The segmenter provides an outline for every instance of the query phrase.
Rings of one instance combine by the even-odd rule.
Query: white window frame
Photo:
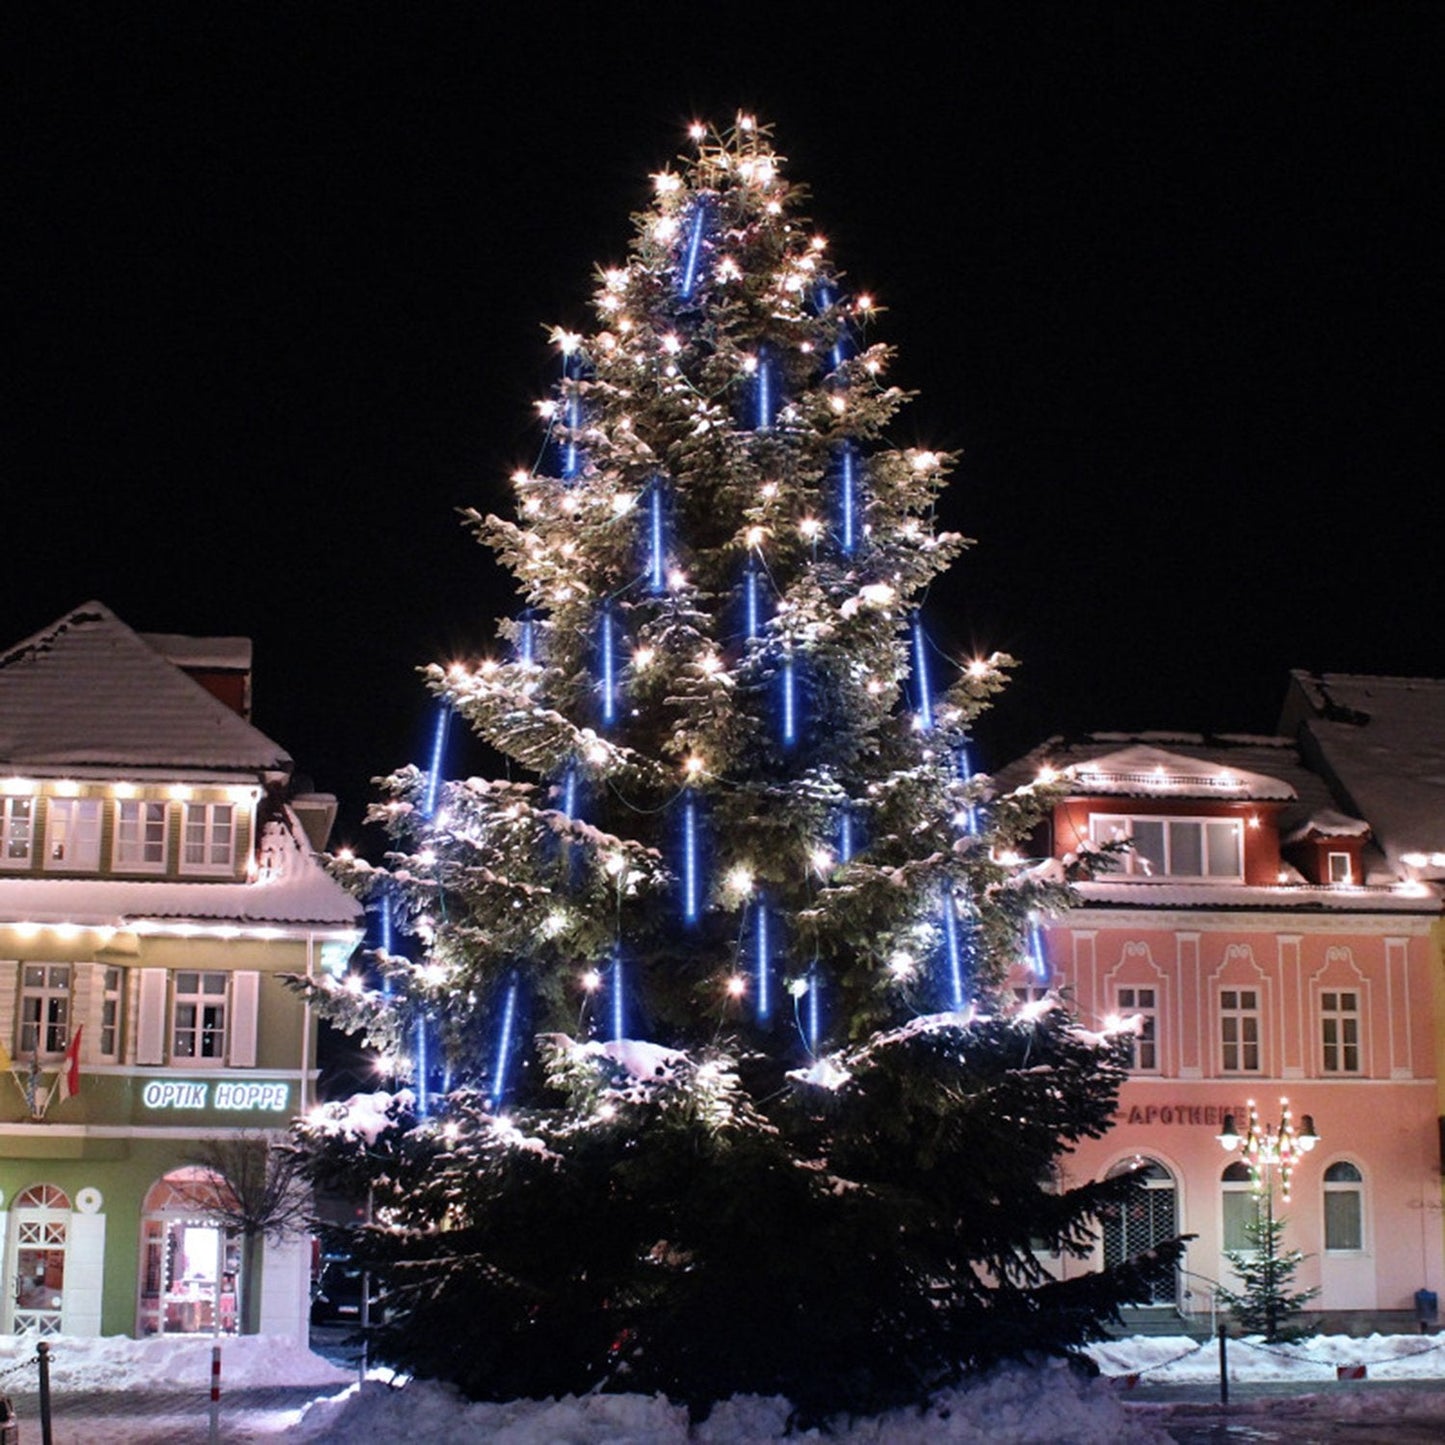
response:
[[[1352,858],[1350,852],[1336,851],[1328,851],[1327,856],[1327,880],[1329,884],[1337,886],[1351,886],[1354,882]]]
[[[1318,1006],[1321,1073],[1332,1076],[1353,1077],[1363,1074],[1363,1046],[1360,992],[1358,988],[1328,988],[1319,990]],[[1353,1050],[1353,1065],[1347,1062]]]
[[[183,805],[180,847],[180,871],[185,874],[231,875],[235,873],[238,809],[232,801],[220,802],[187,802]],[[199,844],[200,860],[194,860],[189,857],[195,842]],[[219,859],[215,855],[223,842],[224,857]],[[223,810],[227,820],[219,821]],[[198,836],[193,839],[193,829]]]
[[[1130,1069],[1133,1073],[1155,1075],[1161,1072],[1159,1021],[1160,1017],[1159,990],[1157,985],[1116,985],[1116,1012],[1123,1017],[1138,1015],[1142,1021],[1141,1033],[1123,1035],[1130,1051]]]
[[[56,797],[47,799],[43,866],[49,871],[95,872],[100,869],[103,820],[103,803],[100,798]]]
[[[1330,1214],[1327,1203],[1322,1199],[1322,1237],[1324,1253],[1334,1256],[1359,1256],[1365,1252],[1366,1227],[1364,1170],[1352,1159],[1340,1159],[1333,1162],[1322,1171],[1321,1188],[1324,1196],[1354,1195],[1355,1201],[1358,1242],[1349,1246],[1331,1245],[1329,1241]],[[1353,1170],[1357,1178],[1331,1180],[1328,1174],[1343,1167]]]
[[[1260,990],[1256,987],[1231,987],[1218,990],[1218,1038],[1221,1073],[1233,1075],[1257,1075],[1264,1071],[1264,1037]],[[1235,1050],[1235,1061],[1231,1066],[1229,1059],[1231,1049]],[[1248,1052],[1253,1049],[1254,1063],[1247,1062]]]
[[[180,969],[172,975],[171,1004],[169,1018],[169,1056],[172,1063],[225,1065],[227,1059],[231,1019],[229,973],[220,970]],[[188,1035],[192,1051],[182,1052],[181,1041]],[[209,1052],[202,1051],[206,1039],[219,1043]],[[220,981],[220,990],[207,987],[207,981]],[[195,979],[195,988],[182,988],[189,979]],[[219,1010],[219,1023],[213,1013],[208,1020],[207,1010]],[[195,1010],[184,1023],[183,1010]]]
[[[32,865],[35,843],[35,826],[37,819],[37,798],[26,795],[6,795],[0,798],[0,868],[15,869],[29,869]]]
[[[166,802],[153,799],[118,799],[116,803],[112,861],[113,871],[121,873],[161,873],[165,871],[169,844],[171,809]],[[154,815],[151,810],[160,810],[159,860],[144,855],[154,846],[149,834]],[[127,813],[133,814],[135,821],[134,837],[128,839]],[[127,846],[139,852],[141,856],[127,856]]]
[[[1240,818],[1202,815],[1092,813],[1089,820],[1091,840],[1097,844],[1133,839],[1137,823],[1156,825],[1162,830],[1164,855],[1161,860],[1142,859],[1132,846],[1113,855],[1118,867],[1100,875],[1105,882],[1120,879],[1173,879],[1214,883],[1242,883],[1244,879],[1244,857],[1245,839],[1244,820]],[[1208,829],[1212,826],[1227,826],[1235,836],[1238,871],[1226,873],[1213,873],[1209,867]],[[1199,854],[1202,872],[1177,873],[1172,866],[1172,829],[1192,826],[1199,830]]]
[[[72,963],[23,961],[20,966],[20,1005],[16,1038],[16,1060],[26,1060],[31,1058],[54,1059],[63,1055],[70,1041],[72,1024],[75,969]]]
[[[96,964],[96,983],[99,1005],[96,1011],[96,1054],[101,1061],[118,1062],[123,1038],[123,999],[125,984],[125,970],[116,965]]]

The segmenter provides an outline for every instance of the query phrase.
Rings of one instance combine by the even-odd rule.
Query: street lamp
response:
[[[1283,1202],[1289,1204],[1293,1173],[1302,1157],[1313,1149],[1320,1140],[1311,1114],[1303,1115],[1300,1127],[1296,1130],[1288,1100],[1282,1097],[1280,1123],[1261,1126],[1255,1102],[1249,1099],[1247,1131],[1242,1137],[1237,1131],[1235,1116],[1227,1113],[1217,1140],[1227,1153],[1240,1153],[1249,1169],[1257,1206],[1262,1197],[1265,1209],[1264,1245],[1268,1278],[1274,1282],[1276,1252],[1273,1201],[1273,1187],[1277,1175]],[[1267,1305],[1267,1338],[1272,1340],[1276,1332],[1275,1290],[1271,1289]]]

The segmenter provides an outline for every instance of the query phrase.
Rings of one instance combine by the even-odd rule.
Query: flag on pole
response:
[[[75,1030],[66,1049],[57,1080],[52,1093],[52,1101],[57,1094],[62,1100],[76,1096],[80,1091],[79,1050],[83,1025],[79,1025]]]

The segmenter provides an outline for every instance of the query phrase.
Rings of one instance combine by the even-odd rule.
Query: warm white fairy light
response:
[[[815,540],[821,533],[823,524],[816,517],[808,516],[799,521],[799,530],[803,537],[810,541]]]
[[[877,359],[869,357],[864,363],[864,367],[869,375],[876,376],[882,369],[881,364]]]
[[[758,368],[758,359],[755,355],[747,354],[742,358],[742,368],[745,374],[750,375],[755,374]]]
[[[1047,786],[1056,782],[1060,776],[1057,770],[1046,764],[1039,769],[1036,775],[1036,783]]]
[[[893,952],[888,961],[888,969],[895,979],[903,979],[912,976],[917,966],[916,958],[904,951],[900,950]]]
[[[557,405],[554,399],[541,399],[534,404],[541,419],[548,420],[553,418],[557,409]]]
[[[768,215],[777,216],[782,213],[782,207],[779,201],[773,200],[768,202],[765,208]]]
[[[845,413],[847,409],[847,401],[843,396],[835,395],[830,398],[830,408],[837,415],[841,415]]]
[[[914,451],[909,458],[913,470],[920,473],[936,469],[939,464],[939,459],[937,454],[931,451]]]
[[[835,861],[833,853],[827,847],[817,846],[812,849],[809,856],[810,865],[814,871],[820,875],[826,875],[833,869]]]
[[[615,515],[622,516],[632,509],[636,502],[636,495],[631,493],[618,493],[612,498],[611,509]]]
[[[619,876],[623,871],[626,865],[625,855],[618,851],[612,851],[604,857],[604,869],[611,876]]]
[[[652,227],[652,233],[655,240],[665,243],[670,241],[678,234],[679,224],[677,220],[669,215],[658,219]]]
[[[798,977],[789,981],[787,987],[789,994],[795,999],[802,999],[809,991],[810,985],[807,977]]]
[[[339,861],[348,863],[353,861],[355,857],[354,851],[348,847],[342,847],[335,855]]]
[[[652,665],[656,657],[656,652],[653,647],[644,645],[635,649],[632,655],[633,664],[635,668],[644,669]]]
[[[733,999],[739,999],[745,995],[747,987],[747,981],[745,977],[734,974],[728,978],[725,986],[727,995]]]
[[[739,113],[737,120],[737,125],[739,130],[745,133],[751,133],[755,128],[756,122],[754,117],[748,114],[743,113]]]
[[[701,672],[708,678],[712,678],[722,669],[721,659],[714,653],[709,652],[700,657],[697,664]]]
[[[560,327],[555,327],[551,334],[551,340],[561,350],[564,355],[570,355],[580,349],[583,339],[579,333],[566,330]]]
[[[665,171],[653,174],[651,178],[655,190],[658,195],[670,195],[681,189],[682,185],[681,178],[672,172]]]
[[[867,313],[873,311],[876,305],[874,298],[869,293],[862,293],[855,299],[855,307],[858,311]]]
[[[689,777],[697,777],[703,772],[705,767],[704,761],[699,755],[691,755],[684,761],[684,772]]]
[[[728,870],[723,879],[725,891],[738,898],[745,898],[751,894],[754,884],[754,877],[752,872],[746,865],[738,864]]]
[[[706,126],[700,122],[693,122],[688,129],[689,138],[695,141],[700,141],[706,137]]]
[[[587,761],[595,766],[601,766],[607,762],[609,755],[606,745],[599,741],[592,744],[587,750],[585,755]]]
[[[981,659],[974,659],[968,664],[967,673],[971,678],[980,679],[988,676],[991,670],[989,663]]]
[[[674,333],[668,333],[661,338],[661,348],[669,355],[677,355],[682,349],[681,339]]]
[[[766,537],[765,529],[761,526],[755,526],[749,527],[745,535],[746,545],[751,549],[757,549],[761,547]]]
[[[716,269],[719,279],[726,281],[735,281],[741,278],[742,272],[737,262],[732,257],[724,256],[719,261]]]
[[[670,590],[678,592],[687,586],[688,578],[686,572],[681,569],[673,569],[668,572],[667,583]]]
[[[779,484],[775,481],[764,482],[760,489],[761,496],[766,500],[772,500],[777,497],[779,490]]]
[[[583,972],[580,978],[580,984],[585,992],[594,993],[601,987],[603,979],[600,971],[595,968],[589,968]]]

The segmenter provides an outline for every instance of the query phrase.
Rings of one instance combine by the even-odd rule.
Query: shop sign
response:
[[[1232,1114],[1238,1120],[1248,1119],[1248,1109],[1238,1105],[1205,1105],[1177,1102],[1157,1105],[1131,1105],[1126,1112],[1119,1110],[1119,1122],[1134,1125],[1204,1125],[1217,1130],[1222,1127],[1226,1116]]]
[[[290,1085],[283,1082],[253,1081],[215,1083],[173,1080],[152,1080],[145,1083],[142,1090],[142,1103],[150,1109],[204,1109],[210,1107],[223,1110],[281,1112],[289,1108]]]

